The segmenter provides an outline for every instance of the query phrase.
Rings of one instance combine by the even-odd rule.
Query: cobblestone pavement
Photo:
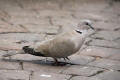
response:
[[[120,80],[120,2],[118,1],[113,2],[112,0],[0,0],[0,80]],[[93,26],[95,27],[97,31],[91,34],[80,51],[74,55],[70,56],[71,61],[69,62],[73,64],[68,64],[64,66],[53,66],[49,63],[53,60],[49,58],[38,57],[26,54],[22,55],[21,54],[15,55],[11,57],[5,58],[2,57],[3,54],[21,49],[22,46],[31,44],[45,40],[53,37],[60,33],[61,28],[69,28],[74,25],[78,23],[78,22],[83,19],[89,19],[93,21]]]

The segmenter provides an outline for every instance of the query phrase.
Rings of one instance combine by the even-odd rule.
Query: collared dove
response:
[[[64,32],[60,34],[54,38],[49,40],[42,41],[42,42],[35,45],[32,45],[32,47],[30,46],[24,46],[21,51],[16,53],[17,54],[27,54],[25,53],[37,56],[48,57],[52,57],[55,61],[55,63],[58,63],[58,59],[57,61],[58,58],[70,59],[67,57],[75,53],[80,49],[84,42],[87,36],[87,31],[89,28],[94,29],[91,25],[91,22],[88,20],[86,20],[82,22],[78,24],[78,25],[75,29],[67,31],[68,32]],[[6,57],[11,56],[16,54],[7,54],[3,56]]]

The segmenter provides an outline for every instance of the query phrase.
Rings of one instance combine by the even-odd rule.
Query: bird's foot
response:
[[[62,62],[55,62],[51,64],[54,66],[64,66],[68,63]]]
[[[65,61],[66,63],[67,59],[69,61],[71,60],[67,57],[63,58]]]

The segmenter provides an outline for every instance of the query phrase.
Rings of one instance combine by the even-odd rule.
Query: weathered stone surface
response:
[[[59,6],[57,2],[53,0],[54,1],[46,1],[38,0],[33,2],[32,0],[28,1],[27,1],[22,0],[18,2],[21,3],[21,4],[24,9],[35,10],[33,9],[38,10],[43,10],[47,9],[54,10],[59,9]]]
[[[112,40],[110,41],[117,39],[119,36],[120,38],[120,32],[114,31],[100,31],[98,32],[90,37],[92,37],[92,38],[105,40]]]
[[[58,27],[57,26],[45,25],[24,25],[30,32],[41,33],[54,34],[56,34],[58,29]]]
[[[110,59],[119,60],[120,60],[120,51],[119,53],[114,55],[115,54],[111,55]]]
[[[91,46],[98,46],[103,47],[114,48],[118,48],[119,49],[120,48],[120,44],[114,41],[101,40],[95,39],[93,41],[88,44]]]
[[[52,21],[54,25],[62,25],[64,27],[72,28],[72,27],[77,25],[79,21],[80,22],[81,21],[73,18],[63,18],[55,17],[51,19],[53,20]]]
[[[1,25],[0,26],[0,33],[4,33],[15,32],[27,32],[27,30],[24,30],[26,29],[19,27],[21,26],[16,26],[7,24],[3,24]]]
[[[37,13],[35,11],[27,10],[20,9],[16,10],[8,10],[9,14],[11,17],[12,18],[24,18],[22,19],[27,18],[37,18]]]
[[[75,54],[69,57],[70,61],[68,62],[75,64],[85,65],[86,64],[94,60],[96,58],[93,57],[80,55]]]
[[[38,11],[39,14],[36,15],[39,17],[47,17],[51,18],[52,21],[52,18],[56,17],[61,18],[72,18],[71,14],[72,15],[73,14],[69,11],[63,10],[41,10],[43,11]]]
[[[100,12],[91,12],[88,8],[88,11],[83,10],[82,12],[76,11],[78,12],[73,12],[74,17],[78,19],[88,19],[94,21],[106,21],[107,19],[103,16],[105,15],[100,15]],[[95,26],[94,26],[95,28],[97,27]],[[95,22],[94,24],[96,24]]]
[[[11,23],[17,25],[22,24],[20,25],[27,24],[36,24],[34,25],[39,24],[44,24],[49,25],[49,20],[46,18],[41,18],[27,17],[13,17],[8,21]]]
[[[25,33],[11,33],[9,34],[0,34],[1,39],[0,40],[1,44],[0,42],[0,49],[3,50],[18,50],[22,48],[23,46],[28,45],[32,45],[33,43],[40,42],[44,40],[45,34],[39,34]]]
[[[0,60],[2,57],[2,55],[7,54],[7,51],[0,50]]]
[[[0,34],[1,40],[7,40],[5,39],[9,40],[13,40],[15,44],[16,43],[22,43],[20,44],[30,42],[35,42],[44,40],[45,34],[41,34],[31,33],[11,33],[9,34]]]
[[[119,65],[120,61],[111,60],[107,59],[100,59],[98,60],[97,60],[88,64],[88,65],[95,66],[108,69],[113,70],[111,69],[116,70],[120,70],[120,63]]]
[[[118,26],[119,24],[119,22],[107,22],[99,21],[97,22],[96,22],[92,25],[97,29],[109,30],[113,30],[120,27]],[[111,17],[111,19],[112,19],[112,18]]]
[[[18,62],[6,60],[0,60],[0,69],[21,69],[21,66]]]
[[[3,39],[5,40],[0,40],[1,41],[0,46],[0,50],[18,50],[22,48],[22,45],[20,45],[13,42],[15,41],[11,40],[9,40],[5,39],[7,40]]]
[[[69,80],[101,80],[101,79],[90,77],[80,76],[76,76],[74,77],[73,77]]]
[[[10,59],[17,60],[25,61],[28,62],[26,61],[30,62],[28,61],[40,60],[44,60],[46,58],[42,57],[35,56],[28,54],[18,54],[10,57],[12,58]]]
[[[53,67],[52,62],[47,61],[43,60],[32,60],[34,61],[29,61],[29,63],[25,62],[24,61],[23,66],[24,70],[35,71],[42,71],[46,72],[59,73],[61,72],[69,66],[54,66]]]
[[[70,75],[56,74],[47,72],[37,71],[38,72],[34,72],[32,76],[31,80],[68,80],[70,77]]]
[[[94,67],[84,66],[80,66],[74,65],[72,66],[71,66],[62,72],[64,74],[76,75],[89,76],[93,75],[101,71],[103,71],[103,69]]]
[[[95,12],[96,11],[97,12],[97,11],[100,11],[103,10],[108,5],[105,0],[102,0],[102,1],[95,1],[95,0],[89,1],[89,0],[79,0],[80,1],[76,0],[76,1],[72,1],[72,0],[69,1],[63,1],[62,3],[63,3],[62,8],[63,10],[70,10],[71,11],[74,10],[74,13],[75,11],[79,11],[80,12],[80,11],[86,11],[86,12]],[[104,4],[102,4],[103,2]],[[93,4],[95,5],[93,6]],[[79,5],[81,5],[80,7]],[[94,6],[96,6],[95,8]],[[71,7],[71,6],[73,6]],[[89,3],[89,4],[88,3]],[[100,4],[101,4],[101,5]],[[102,6],[101,6],[102,5]]]
[[[97,75],[94,77],[92,77],[97,79],[95,80],[120,80],[120,72],[114,71],[108,71]]]
[[[21,70],[0,70],[0,80],[29,80],[29,78],[30,72]]]
[[[120,50],[118,49],[109,48],[99,47],[94,46],[90,46],[88,47],[81,52],[80,53],[80,54],[90,56],[103,57],[108,57],[112,55],[116,55],[120,53]]]

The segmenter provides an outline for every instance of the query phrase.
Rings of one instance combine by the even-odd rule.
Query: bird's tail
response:
[[[24,46],[23,49],[24,52],[35,56],[40,56],[44,57],[46,56],[41,53],[42,52],[37,52],[32,48],[31,48],[28,46]]]

